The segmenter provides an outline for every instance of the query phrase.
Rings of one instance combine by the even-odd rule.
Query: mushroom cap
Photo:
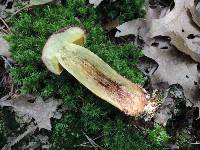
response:
[[[60,49],[62,49],[66,43],[73,43],[78,45],[83,46],[86,40],[85,30],[79,27],[68,27],[62,29],[50,36],[43,49],[42,54],[42,60],[48,69],[50,71],[58,75],[60,75],[63,70],[62,66],[59,63],[56,56]]]

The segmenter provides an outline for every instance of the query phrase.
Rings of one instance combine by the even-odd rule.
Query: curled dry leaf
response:
[[[162,7],[158,5],[155,7],[150,7],[150,5],[148,2],[146,5],[146,13],[147,11],[145,18],[141,18],[133,20],[126,22],[116,28],[119,30],[116,32],[115,37],[119,37],[129,35],[135,35],[136,37],[138,36],[146,43],[150,42],[149,33],[148,35],[151,25],[152,19],[159,19],[163,17],[168,14],[170,9],[169,7],[164,8],[160,8]]]
[[[7,41],[2,37],[0,37],[0,55],[3,56],[7,57],[8,59],[11,55],[11,53],[9,51],[9,45]]]
[[[170,9],[169,7],[164,7],[164,8],[162,7],[158,4],[155,5],[154,3],[153,7],[150,3],[151,3],[151,0],[146,0],[145,4],[146,14],[145,18],[148,20],[157,19],[159,19],[163,17],[167,14],[169,13]]]
[[[199,89],[198,84],[199,78],[199,74],[197,68],[197,63],[193,62],[189,57],[181,53],[173,47],[166,49],[160,49],[156,47],[151,47],[148,46],[144,47],[144,55],[155,60],[158,64],[158,68],[155,72],[151,77],[151,81],[154,88],[162,88],[164,87],[160,87],[165,83],[168,85],[179,84],[183,87],[186,98],[190,99],[195,105],[197,98]]]
[[[150,38],[152,38],[156,36],[167,36],[171,38],[171,43],[179,50],[190,56],[191,56],[191,58],[198,62],[200,62],[200,52],[199,50],[200,46],[200,42],[199,38],[200,34],[200,29],[195,25],[194,25],[190,16],[188,13],[187,5],[188,5],[190,1],[186,0],[175,0],[175,8],[164,17],[159,19],[153,19],[152,22],[150,30]]]
[[[120,75],[107,64],[103,60],[93,53],[87,49],[76,44],[72,44],[79,39],[85,39],[85,35],[81,34],[83,38],[81,38],[80,33],[75,30],[82,30],[76,27],[72,27],[62,32],[52,36],[50,38],[47,42],[43,50],[42,58],[45,63],[50,70],[55,73],[60,74],[63,69],[57,69],[55,66],[63,67],[65,69],[71,74],[80,82],[92,92],[98,96],[116,107],[127,114],[134,116],[136,116],[142,113],[147,102],[144,90],[140,86],[133,83],[128,80]],[[49,59],[51,54],[53,57]],[[70,38],[72,40],[66,40]],[[48,67],[53,66],[55,67]]]
[[[145,19],[140,18],[136,20],[129,21],[117,27],[118,31],[116,32],[115,37],[119,37],[129,35],[133,35],[137,38],[135,39],[141,39],[146,43],[150,43],[151,40],[150,39],[148,34],[150,29],[149,27],[150,27],[151,22]],[[135,43],[139,45],[141,44],[137,43]],[[136,42],[138,41],[136,40],[135,40]]]
[[[187,6],[189,9],[192,16],[193,21],[200,27],[200,3],[199,1],[197,5],[196,6],[194,0],[190,0],[189,4]]]
[[[115,37],[118,37],[132,34],[136,36],[139,35],[139,31],[141,27],[145,22],[145,20],[141,18],[142,19],[140,19],[129,21],[117,27],[118,30],[120,30],[116,32]]]
[[[116,36],[122,36],[130,34],[141,37],[145,43],[144,53],[148,57],[152,58],[158,63],[159,67],[151,77],[152,82],[154,88],[162,88],[161,85],[165,87],[173,84],[180,84],[184,88],[185,96],[192,101],[194,105],[198,102],[196,96],[199,92],[198,85],[199,78],[199,74],[197,70],[197,63],[196,63],[178,51],[173,47],[170,46],[173,45],[180,51],[184,52],[197,62],[200,62],[200,28],[197,24],[198,20],[194,21],[194,20],[199,18],[199,10],[200,4],[196,5],[194,4],[194,0],[174,0],[176,6],[170,11],[168,7],[166,10],[160,10],[160,7],[152,7],[148,6],[146,9],[147,13],[146,20],[144,18],[142,24],[141,19],[129,21],[117,27],[119,31],[116,34]],[[189,101],[187,101],[189,106]],[[145,28],[142,30],[140,29]]]
[[[49,100],[43,101],[44,100],[40,97],[37,97],[35,101],[36,102],[29,102],[34,100],[33,97],[20,95],[10,100],[4,99],[5,98],[0,99],[0,106],[2,107],[9,106],[13,108],[15,112],[29,117],[35,120],[35,121],[37,125],[40,129],[43,128],[49,130],[51,130],[51,124],[50,119],[55,116],[54,115],[56,112],[58,106],[62,104],[62,101],[51,98],[47,99]]]
[[[190,0],[174,0],[175,4],[175,6],[170,12],[168,7],[162,11],[158,8],[151,8],[147,7],[147,10],[146,21],[141,19],[133,20],[125,23],[117,27],[118,31],[115,36],[117,37],[122,36],[124,36],[130,34],[134,34],[135,36],[139,35],[146,43],[147,45],[150,40],[151,39],[152,39],[158,36],[165,36],[170,37],[171,41],[172,46],[173,45],[179,50],[190,56],[193,59],[198,62],[200,62],[200,28],[193,23],[191,15],[187,12],[190,10],[193,16],[193,21],[195,17],[196,18],[196,22],[198,22],[199,14],[194,4],[194,0],[188,1]],[[143,32],[143,34],[138,34],[139,32],[141,33],[141,28]]]

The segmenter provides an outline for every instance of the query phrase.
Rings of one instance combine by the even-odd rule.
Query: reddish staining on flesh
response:
[[[147,101],[144,93],[142,89],[138,86],[130,83],[130,88],[133,88],[128,90],[126,86],[122,85],[116,81],[114,81],[103,73],[94,65],[84,58],[76,57],[75,58],[76,54],[75,53],[73,59],[69,56],[63,55],[62,58],[63,60],[67,60],[67,61],[66,65],[70,65],[72,63],[79,66],[83,72],[85,72],[88,77],[89,78],[93,79],[99,87],[105,90],[105,91],[112,100],[119,104],[120,107],[117,107],[122,111],[127,114],[129,115],[136,116],[142,113],[143,113],[144,109],[145,106]]]
[[[107,93],[113,97],[113,98],[117,100],[122,107],[123,109],[123,106],[122,105],[130,103],[130,100],[133,99],[134,94],[130,93],[122,88],[122,85],[121,85],[115,81],[112,80],[107,77],[101,72],[93,65],[86,60],[81,60],[82,63],[81,63],[84,68],[87,72],[98,84],[106,89]],[[124,110],[125,112],[127,111],[125,110]],[[133,105],[133,100],[132,103]]]

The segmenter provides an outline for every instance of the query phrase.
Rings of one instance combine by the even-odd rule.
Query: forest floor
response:
[[[200,2],[193,0],[189,1],[184,0],[107,0],[8,0],[0,0],[0,149],[6,150],[47,149],[66,149],[122,150],[137,150],[192,149],[196,150],[200,149],[199,88],[199,71],[200,54],[199,50],[200,20]],[[99,57],[117,73],[108,68],[109,76],[103,69],[99,70],[105,73],[101,81],[107,89],[102,89],[101,85],[99,90],[109,92],[110,83],[131,83],[145,93],[145,107],[140,106],[144,112],[136,116],[132,114],[127,105],[116,105],[97,92],[89,88],[92,82],[83,82],[84,75],[79,78],[75,76],[79,71],[62,64],[78,57],[88,58],[95,69],[99,65],[104,69],[105,64],[99,61]],[[56,55],[59,61],[58,65],[66,69],[59,75],[54,74],[50,67],[41,58],[46,47],[57,46],[56,40],[50,43],[52,37],[58,36],[59,41],[64,34],[74,27],[79,27],[74,32],[83,31],[86,38],[80,46],[65,41],[66,46],[74,45],[74,49],[81,49],[92,52],[91,58],[82,53],[73,58],[60,58]],[[65,35],[66,41],[73,41],[73,34]],[[93,81],[94,75],[101,75],[86,71],[90,75],[87,79]],[[122,90],[122,101],[126,98]],[[115,75],[118,80],[111,82]],[[116,93],[115,89],[111,94]],[[49,55],[53,55],[52,50]],[[67,54],[65,50],[62,54]],[[99,87],[95,85],[94,89]]]

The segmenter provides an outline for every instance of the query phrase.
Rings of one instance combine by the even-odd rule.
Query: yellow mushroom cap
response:
[[[42,53],[42,60],[48,69],[50,71],[58,75],[60,75],[63,70],[62,66],[59,63],[56,56],[60,48],[61,49],[67,43],[73,43],[82,46],[84,45],[86,38],[85,31],[79,27],[67,27],[69,28],[64,28],[55,33],[51,36],[50,37],[44,47]]]

